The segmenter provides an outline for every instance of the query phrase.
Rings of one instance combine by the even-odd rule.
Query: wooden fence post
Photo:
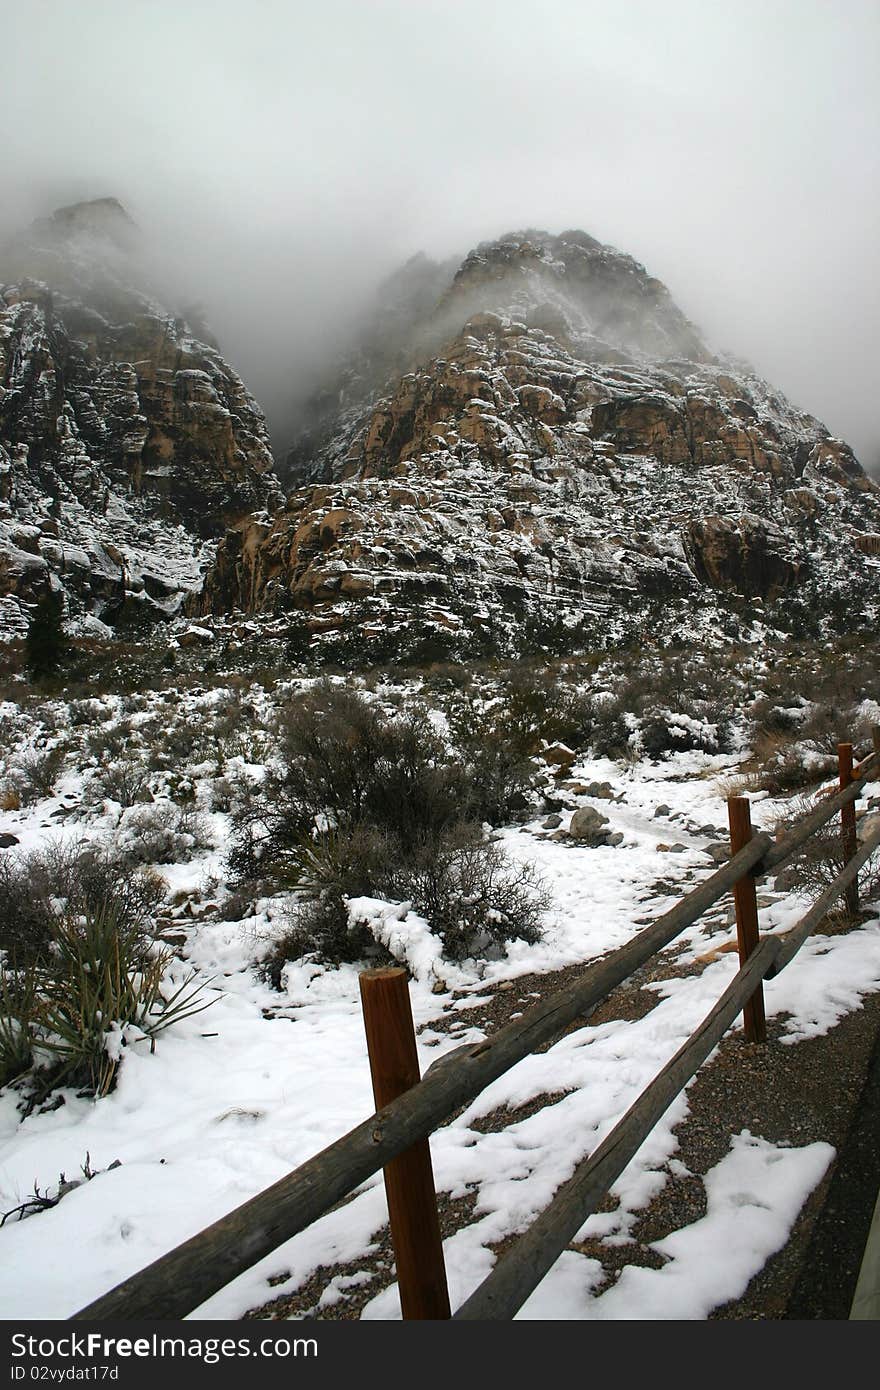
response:
[[[750,870],[734,885],[733,892],[735,907],[739,959],[741,968],[759,944],[758,914],[755,879]],[[736,855],[753,837],[750,814],[750,803],[747,797],[732,796],[727,799],[732,856]],[[746,1039],[751,1042],[766,1042],[766,1024],[762,984],[759,980],[754,992],[744,1005],[743,1016]]]
[[[841,829],[844,867],[855,855],[858,847],[857,840],[855,802],[851,801],[841,809]],[[853,746],[850,742],[837,744],[839,771],[839,784],[841,791],[850,785],[853,779]],[[857,879],[845,891],[844,896],[847,912],[852,916],[858,912],[859,900]]]
[[[404,1319],[450,1319],[450,1309],[428,1139],[423,1139],[399,1155],[383,1168],[392,1240],[395,1253],[402,1315]],[[399,967],[361,972],[359,981],[375,1103],[378,1111],[420,1081],[420,1077],[406,971]]]

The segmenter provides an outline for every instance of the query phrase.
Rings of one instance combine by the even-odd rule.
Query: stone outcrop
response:
[[[255,511],[280,499],[264,417],[242,382],[213,344],[197,338],[186,321],[127,283],[126,251],[137,231],[117,202],[108,199],[59,211],[6,253],[18,276],[0,285],[0,600],[6,600],[0,620],[14,625],[47,582],[59,584],[67,593],[69,614],[109,615],[131,598],[147,609],[170,612],[199,580],[205,544]],[[31,267],[41,279],[22,272]]]
[[[687,547],[695,573],[700,580],[718,589],[739,592],[747,596],[773,599],[783,590],[795,587],[806,562],[783,531],[771,522],[744,512],[738,517],[710,516],[692,521],[687,530]]]
[[[527,637],[573,629],[588,642],[675,636],[748,619],[758,598],[781,626],[797,629],[807,608],[877,607],[878,571],[870,538],[880,532],[880,493],[846,447],[740,363],[715,358],[660,285],[633,261],[577,232],[556,238],[527,232],[481,248],[467,258],[419,332],[410,324],[398,353],[406,366],[358,410],[350,393],[319,448],[299,461],[308,480],[292,490],[283,511],[249,522],[222,541],[194,612],[301,610],[313,632],[349,630],[365,639],[426,627],[466,651],[490,628],[513,649]]]

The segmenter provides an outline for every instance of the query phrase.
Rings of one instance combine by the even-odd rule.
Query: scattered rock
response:
[[[670,807],[664,803],[655,807],[654,818],[663,817],[668,817],[670,814]]]
[[[612,786],[609,782],[592,782],[584,788],[583,794],[591,796],[597,799],[610,800],[614,800],[614,794]]]
[[[576,759],[576,753],[565,745],[561,744],[554,744],[544,749],[542,755],[546,762],[551,766],[559,767],[566,774]]]
[[[774,879],[774,891],[778,893],[785,893],[790,892],[796,887],[796,871],[791,867],[786,867],[781,870]]]
[[[178,645],[184,649],[200,645],[209,645],[213,640],[213,633],[207,628],[192,626],[177,637]]]
[[[570,836],[583,843],[597,845],[606,844],[610,833],[606,828],[609,823],[608,817],[592,807],[584,807],[575,811],[571,819],[568,832]]]
[[[554,814],[547,817],[542,824],[542,828],[549,830],[557,829],[562,823],[562,817],[558,814]]]
[[[5,849],[10,848],[20,843],[19,838],[9,832],[0,833],[0,849]]]

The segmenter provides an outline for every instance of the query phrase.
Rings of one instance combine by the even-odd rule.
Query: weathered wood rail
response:
[[[449,1317],[439,1241],[427,1143],[430,1134],[495,1080],[536,1049],[557,1039],[575,1019],[584,1019],[609,993],[672,941],[726,893],[734,889],[741,968],[710,1013],[594,1152],[585,1158],[542,1213],[453,1316],[463,1320],[512,1318],[608,1191],[677,1094],[694,1075],[741,1011],[749,1036],[761,1041],[764,1015],[761,983],[786,967],[841,894],[851,910],[857,902],[857,875],[880,843],[880,829],[871,832],[856,851],[855,802],[864,783],[880,773],[880,729],[873,730],[873,752],[854,768],[851,744],[839,744],[840,790],[824,798],[778,841],[766,832],[752,833],[746,799],[730,798],[732,852],[730,860],[620,949],[586,967],[576,981],[537,1004],[482,1043],[462,1046],[441,1058],[418,1080],[406,990],[403,1016],[400,991],[392,980],[376,981],[377,993],[362,985],[377,1113],[288,1175],[75,1314],[77,1320],[182,1318],[265,1256],[303,1230],[380,1168],[385,1168],[404,1317]],[[844,868],[795,926],[783,935],[758,936],[754,880],[790,860],[824,824],[840,813]],[[404,971],[372,973],[405,981]],[[386,1026],[382,1025],[382,1000],[388,1000]]]

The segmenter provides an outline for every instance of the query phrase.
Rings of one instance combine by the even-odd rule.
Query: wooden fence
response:
[[[317,1219],[383,1167],[404,1318],[450,1318],[428,1142],[429,1135],[524,1057],[559,1037],[571,1023],[588,1015],[602,1000],[730,890],[734,890],[740,969],[717,1004],[602,1142],[556,1192],[549,1206],[498,1261],[489,1275],[453,1316],[463,1320],[512,1318],[597,1206],[680,1090],[691,1079],[741,1011],[748,1039],[765,1040],[762,980],[782,971],[841,894],[851,912],[858,906],[858,873],[880,842],[880,829],[872,830],[857,847],[855,802],[864,783],[880,771],[880,727],[873,731],[873,752],[854,768],[852,744],[839,744],[839,791],[822,799],[778,841],[766,832],[752,833],[747,798],[730,797],[731,859],[622,948],[588,966],[573,983],[541,1001],[485,1041],[453,1050],[434,1063],[420,1080],[404,970],[366,971],[360,980],[377,1113],[297,1169],[74,1315],[77,1320],[180,1319]],[[759,937],[755,879],[785,864],[836,814],[840,814],[844,868],[796,925],[785,934]]]

